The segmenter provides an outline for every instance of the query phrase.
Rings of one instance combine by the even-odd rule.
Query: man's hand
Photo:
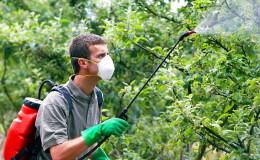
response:
[[[120,136],[126,129],[129,125],[127,121],[117,118],[113,118],[111,119],[110,119],[100,124],[101,126],[101,135],[104,136],[108,136],[112,135],[112,134],[116,136]]]
[[[120,136],[126,129],[129,125],[127,121],[117,118],[112,118],[102,123],[89,128],[81,132],[82,136],[83,136],[84,140],[88,147],[92,146],[95,143],[99,141],[102,137],[111,135]]]

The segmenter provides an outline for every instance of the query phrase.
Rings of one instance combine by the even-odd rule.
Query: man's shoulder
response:
[[[66,107],[68,104],[66,100],[62,94],[57,91],[52,91],[52,93],[51,91],[43,101],[43,104],[42,102],[41,107],[59,107],[65,109],[66,109]]]
[[[63,115],[61,116],[67,117],[69,114],[69,110],[68,112],[67,105],[68,105],[65,99],[62,94],[56,91],[51,91],[43,101],[38,111],[37,117],[36,119],[38,120],[42,118],[47,116],[48,117],[52,115],[58,116]],[[37,124],[37,121],[36,122]]]
[[[44,102],[53,102],[64,101],[65,100],[63,96],[60,92],[56,91],[51,91],[46,97],[43,101]]]

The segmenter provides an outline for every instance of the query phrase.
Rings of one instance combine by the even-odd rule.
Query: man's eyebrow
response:
[[[98,54],[99,55],[104,55],[105,54],[109,55],[111,53],[107,52],[108,53],[103,52]]]

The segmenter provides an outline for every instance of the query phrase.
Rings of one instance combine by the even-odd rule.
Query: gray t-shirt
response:
[[[68,105],[66,100],[61,93],[54,91],[48,94],[48,95],[44,100],[38,112],[35,125],[37,129],[37,135],[40,134],[43,149],[36,158],[39,160],[46,160],[51,159],[49,148],[55,145],[60,144],[68,140],[81,136],[81,131],[82,131],[94,125],[96,125],[100,122],[101,112],[101,108],[99,108],[98,103],[97,96],[94,90],[89,97],[78,87],[77,87],[73,81],[74,76],[71,76],[68,82],[64,86],[69,92],[72,97],[73,109],[69,114]],[[80,157],[86,153],[86,150]]]

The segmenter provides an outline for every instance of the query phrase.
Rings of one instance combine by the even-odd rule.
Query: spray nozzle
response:
[[[188,32],[189,34],[193,34],[197,32],[193,30]]]
[[[184,38],[194,33],[195,33],[197,32],[193,30],[185,33],[181,36],[180,35],[179,41],[183,40]]]

